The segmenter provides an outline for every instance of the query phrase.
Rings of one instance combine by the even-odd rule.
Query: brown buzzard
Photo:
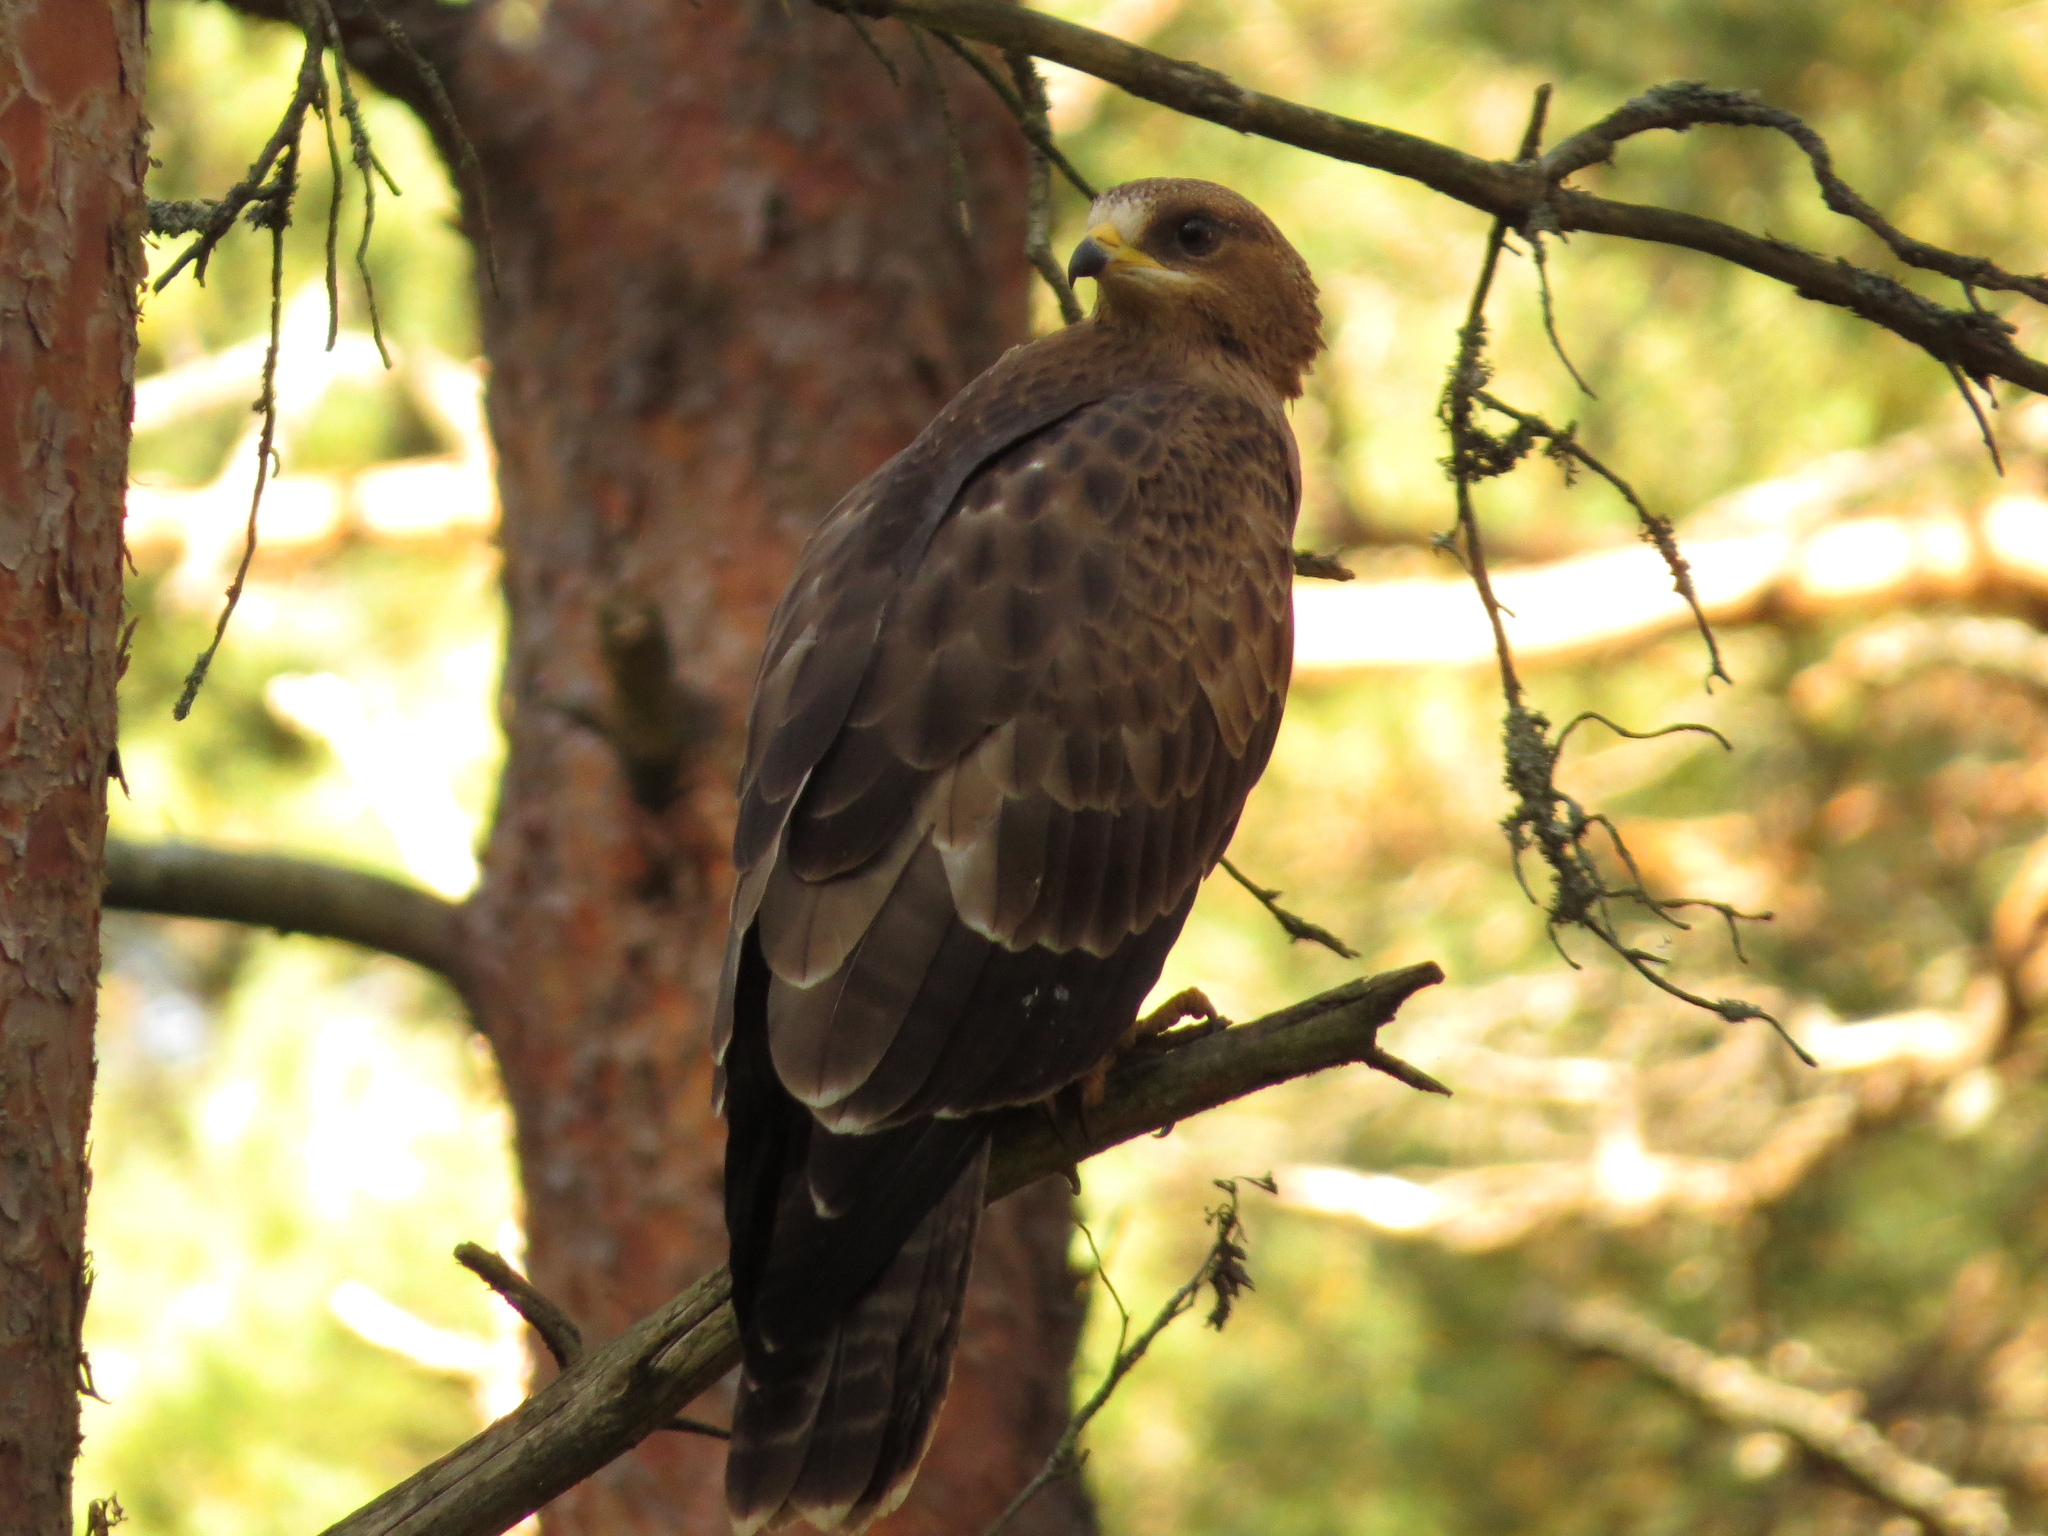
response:
[[[989,1112],[1047,1097],[1091,1071],[1129,1027],[1266,762],[1280,719],[1291,663],[1291,542],[1300,493],[1298,455],[1284,412],[1321,345],[1315,287],[1300,257],[1261,211],[1226,189],[1196,180],[1145,180],[1099,197],[1070,271],[1099,283],[1092,318],[1009,353],[960,393],[910,446],[847,495],[808,543],[772,621],[752,706],[734,853],[738,879],[716,1028],[729,1132],[725,1197],[744,1361],[727,1474],[728,1503],[742,1534],[796,1523],[855,1532],[902,1500],[923,1454],[947,1383],[987,1164]]]

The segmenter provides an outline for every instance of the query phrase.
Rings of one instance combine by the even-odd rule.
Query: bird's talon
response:
[[[1136,1021],[1119,1045],[1118,1054],[1146,1042],[1157,1040],[1171,1032],[1173,1039],[1162,1043],[1176,1045],[1188,1043],[1230,1026],[1231,1021],[1220,1013],[1202,990],[1196,987],[1188,987],[1170,997],[1156,1009]],[[1190,1018],[1199,1022],[1188,1030],[1175,1028]]]
[[[1107,1079],[1111,1066],[1124,1053],[1120,1046],[1087,1073],[1077,1084],[1081,1107],[1085,1110],[1099,1105],[1105,1097]]]

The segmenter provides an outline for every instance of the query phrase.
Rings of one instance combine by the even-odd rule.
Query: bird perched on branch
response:
[[[986,1175],[989,1112],[1045,1098],[1090,1073],[1127,1032],[1275,741],[1291,667],[1291,555],[1300,463],[1284,411],[1322,345],[1315,288],[1304,261],[1260,210],[1222,186],[1149,179],[1097,198],[1069,272],[1099,284],[1092,318],[1010,352],[962,391],[911,445],[848,494],[808,543],[772,622],[753,700],[734,852],[738,878],[717,1020],[720,1091],[730,1130],[724,1193],[744,1362],[726,1474],[737,1530],[860,1529],[902,1500],[925,1450],[948,1379]]]

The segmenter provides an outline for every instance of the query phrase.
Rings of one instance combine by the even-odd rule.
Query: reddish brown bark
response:
[[[121,546],[143,213],[142,12],[136,0],[17,0],[0,8],[0,434],[0,823],[0,1525],[23,1536],[63,1536],[71,1530],[71,1467],[77,1449],[84,1274],[85,1138],[89,1115],[107,767],[114,743],[120,642]]]
[[[706,1022],[724,940],[733,791],[747,695],[765,622],[800,542],[846,488],[905,443],[959,386],[1025,333],[1021,143],[979,82],[948,60],[949,102],[971,181],[972,235],[958,227],[940,102],[900,29],[882,38],[899,84],[845,20],[778,0],[687,7],[669,0],[556,0],[539,13],[490,10],[458,42],[455,105],[482,158],[499,279],[482,290],[512,629],[503,698],[511,754],[474,919],[484,1012],[515,1110],[535,1279],[590,1330],[612,1332],[723,1259],[719,1126],[711,1111]],[[952,1402],[921,1486],[891,1531],[980,1530],[1043,1458],[1063,1423],[1074,1321],[1064,1192],[1032,1193],[990,1219]],[[557,1533],[722,1529],[721,1447],[678,1435],[613,1466],[548,1512]],[[1015,1530],[1085,1529],[1086,1505],[1067,1490]]]

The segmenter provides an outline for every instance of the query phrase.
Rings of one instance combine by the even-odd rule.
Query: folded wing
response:
[[[1042,1098],[1087,1072],[1128,1026],[1229,836],[1278,730],[1290,659],[1291,530],[1299,485],[1291,436],[1276,409],[1180,384],[1140,384],[1057,410],[1046,404],[980,458],[944,506],[854,502],[814,539],[770,634],[743,775],[734,935],[718,1020],[733,1138],[726,1186],[737,1303],[749,1355],[728,1482],[736,1515],[772,1527],[790,1511],[856,1525],[898,1497],[922,1453],[948,1365],[986,1141],[982,1112]]]

